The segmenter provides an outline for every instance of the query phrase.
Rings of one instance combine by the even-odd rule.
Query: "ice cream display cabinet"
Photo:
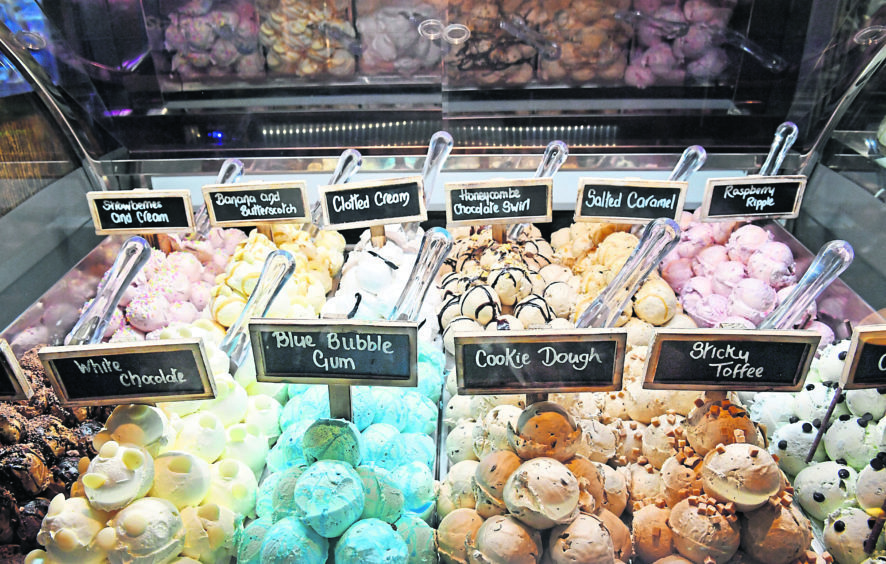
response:
[[[0,560],[39,562],[666,562],[877,562],[885,549],[886,388],[876,368],[886,330],[881,225],[884,197],[886,14],[879,2],[762,0],[385,1],[375,0],[21,0],[3,5],[0,37],[2,84],[0,301]],[[778,213],[735,212],[727,198],[785,209]]]

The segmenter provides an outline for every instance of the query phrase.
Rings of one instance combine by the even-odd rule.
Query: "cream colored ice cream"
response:
[[[476,469],[479,465],[478,461],[466,460],[457,463],[450,467],[446,477],[441,483],[437,499],[437,510],[438,516],[443,517],[455,509],[460,508],[469,508],[474,509],[476,505],[476,500],[472,485]]]
[[[209,463],[215,462],[224,450],[226,442],[226,436],[224,427],[218,417],[209,412],[201,412],[185,416],[177,426],[179,431],[174,444],[174,450],[192,453]]]
[[[62,563],[81,564],[90,564],[103,562],[107,556],[106,551],[94,543],[95,536],[104,528],[109,514],[95,509],[83,497],[72,497],[66,500],[63,494],[58,494],[50,503],[36,540],[44,547],[49,561]]]
[[[750,511],[759,507],[783,488],[783,478],[776,462],[766,450],[756,446],[744,443],[734,443],[727,445],[719,445],[705,457],[701,473],[704,492],[718,500],[733,503],[738,511]]]
[[[617,560],[623,562],[629,562],[633,555],[633,548],[630,530],[626,524],[616,515],[607,509],[600,509],[596,515],[603,523],[610,533],[614,550],[614,554]]]
[[[100,450],[105,443],[111,440],[121,444],[128,443],[143,447],[153,458],[171,447],[175,437],[175,432],[164,412],[156,407],[138,404],[118,405],[109,417],[102,430],[93,437],[93,444],[96,450]]]
[[[651,464],[657,468],[661,468],[665,460],[676,453],[678,438],[682,432],[683,417],[672,413],[652,418],[650,423],[643,431],[643,453]]]
[[[673,507],[682,500],[694,495],[701,495],[703,486],[701,472],[703,465],[703,459],[699,456],[689,447],[684,447],[675,455],[666,459],[661,469],[660,475],[662,488],[661,492],[668,506]]]
[[[603,479],[603,498],[598,500],[599,504],[598,506],[611,512],[619,517],[624,511],[628,502],[628,486],[623,475],[615,469],[605,464],[595,463]]]
[[[611,535],[600,519],[594,516],[582,513],[572,523],[558,526],[551,529],[548,536],[548,547],[542,560],[542,564],[572,564],[576,563],[615,564],[615,558]]]
[[[508,479],[523,462],[516,454],[508,450],[489,453],[483,458],[476,467],[472,487],[476,503],[476,511],[484,518],[488,518],[494,515],[503,515],[508,511],[503,499],[505,485]],[[579,477],[579,484],[581,488],[581,481]]]
[[[117,513],[108,523],[108,527],[99,532],[96,538],[98,546],[107,551],[111,564],[124,563],[150,563],[164,564],[172,561],[179,555],[184,545],[185,531],[180,513],[169,501],[158,498],[147,497],[135,501]]]
[[[517,426],[522,409],[513,405],[506,404],[493,407],[483,418],[482,425],[476,425],[473,429],[473,450],[479,460],[488,454],[495,451],[512,449],[509,442],[507,433],[508,425]]]
[[[712,498],[704,496],[693,496],[677,503],[672,509],[668,522],[673,533],[675,547],[681,555],[698,564],[703,564],[708,557],[718,564],[727,563],[738,549],[740,542],[739,524],[736,515]]]
[[[248,516],[254,516],[254,511],[258,484],[254,474],[248,466],[236,459],[223,459],[210,466],[211,476],[210,489],[203,502],[207,504],[214,503],[228,508],[238,513]]]
[[[236,554],[235,534],[243,518],[227,508],[214,504],[209,504],[196,507],[186,507],[181,513],[185,534],[184,546],[181,555],[203,562],[226,562]]]
[[[579,514],[579,486],[576,477],[560,462],[551,458],[541,457],[525,461],[508,479],[503,490],[503,499],[511,515],[535,529],[544,529],[571,522]]]
[[[154,467],[152,458],[143,448],[132,445],[120,445],[114,441],[109,441],[104,444],[97,457],[90,461],[87,471],[83,477],[83,482],[85,494],[90,503],[96,508],[103,511],[111,511],[120,509],[137,499],[146,495],[151,487],[154,475]]]
[[[211,478],[209,464],[204,460],[187,452],[173,451],[161,455],[154,459],[154,478],[152,487],[148,494],[149,496],[163,498],[171,502],[180,510],[185,507],[199,505],[209,492]]]
[[[486,520],[477,531],[474,541],[468,548],[468,557],[471,564],[487,564],[497,563],[524,564],[539,564],[543,549],[541,537],[537,531],[511,516],[504,516],[496,515]]]

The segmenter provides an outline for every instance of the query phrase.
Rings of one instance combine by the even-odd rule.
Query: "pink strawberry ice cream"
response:
[[[713,245],[700,251],[696,256],[692,258],[692,271],[697,276],[712,276],[715,270],[718,265],[729,260],[726,247],[722,245]]]
[[[712,278],[712,289],[714,293],[727,297],[731,294],[732,290],[746,275],[744,264],[738,261],[733,260],[731,261],[724,261],[716,266]]]
[[[726,245],[729,256],[731,260],[745,263],[756,250],[765,243],[772,240],[772,235],[757,225],[749,224],[741,227],[735,230],[730,237]]]

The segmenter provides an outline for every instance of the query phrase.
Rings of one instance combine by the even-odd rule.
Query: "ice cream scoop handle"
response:
[[[434,190],[436,179],[449,156],[454,146],[454,141],[452,135],[445,131],[438,131],[432,135],[430,140],[427,155],[423,167],[421,175],[423,180],[424,198],[426,206],[429,202],[432,194]]]
[[[237,182],[242,176],[244,169],[244,164],[239,159],[226,159],[223,163],[216,178],[216,184],[232,184]],[[208,234],[211,227],[207,207],[204,205],[197,209],[195,213],[195,238],[198,240],[204,240]]]
[[[621,269],[607,286],[579,316],[576,326],[580,328],[597,328],[612,327],[642,282],[646,280],[651,272],[679,241],[681,231],[678,224],[673,219],[659,218],[646,225],[640,241]]]
[[[779,55],[771,52],[752,40],[746,35],[731,29],[724,28],[717,31],[722,42],[744,51],[752,57],[768,70],[777,73],[783,72],[787,69],[788,65],[787,61]]]
[[[693,145],[684,150],[680,159],[672,171],[668,179],[670,181],[686,181],[690,176],[704,165],[707,156],[704,148],[699,145]]]
[[[342,184],[347,183],[354,174],[359,170],[362,165],[362,156],[360,152],[355,149],[346,149],[341,154],[339,158],[335,169],[328,182],[329,185]],[[323,225],[321,200],[318,198],[313,204],[311,208],[311,224],[321,229]]]
[[[425,231],[419,251],[408,281],[388,318],[395,321],[414,321],[418,320],[421,307],[428,290],[433,283],[445,259],[448,255],[453,245],[453,238],[447,230],[437,227]]]
[[[798,127],[792,122],[782,122],[777,129],[767,157],[759,172],[760,176],[771,176],[776,175],[788,151],[792,146],[796,140],[798,135]]]
[[[128,239],[123,245],[105,279],[98,287],[96,296],[65,338],[64,343],[70,345],[93,344],[100,341],[109,323],[111,317],[124,292],[138,273],[150,259],[151,249],[146,240],[141,237],[135,236]]]
[[[852,263],[854,256],[853,248],[847,241],[835,240],[824,245],[813,260],[806,272],[791,292],[776,309],[761,322],[758,329],[790,329],[801,317],[821,292],[829,285]]]
[[[275,298],[279,293],[285,283],[291,276],[295,268],[295,260],[289,252],[282,250],[277,250],[272,252],[267,256],[258,281],[238,318],[229,328],[220,345],[221,350],[228,355],[233,369],[239,368],[243,363],[250,349],[250,341],[248,331],[248,322],[255,317],[264,317]]]
[[[534,175],[534,178],[549,178],[555,175],[568,158],[569,153],[567,144],[562,141],[556,140],[550,142],[546,148],[541,161]],[[508,240],[516,240],[521,233],[530,225],[526,223],[512,224],[507,233]]]

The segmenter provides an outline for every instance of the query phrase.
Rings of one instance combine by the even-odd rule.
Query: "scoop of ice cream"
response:
[[[762,281],[777,289],[796,283],[796,275],[794,269],[794,257],[789,247],[782,242],[766,241],[747,259],[747,272],[748,276]]]
[[[476,508],[476,500],[473,488],[474,475],[479,462],[471,460],[466,460],[453,465],[440,485],[437,497],[437,504],[436,509],[439,516],[444,516],[455,509],[463,507]]]
[[[605,479],[599,465],[580,455],[576,455],[564,464],[571,473],[576,477],[579,487],[579,509],[585,513],[593,513],[597,507],[611,507],[618,504],[618,499],[609,499],[609,492],[605,487]]]
[[[769,447],[771,453],[778,456],[778,463],[781,469],[791,475],[795,475],[807,466],[805,459],[812,446],[816,434],[816,430],[813,424],[806,421],[798,420],[777,429],[773,435]],[[814,453],[813,461],[820,462],[827,459],[823,440]]]
[[[852,414],[858,417],[862,417],[866,414],[870,414],[873,420],[880,421],[886,414],[886,389],[871,389],[849,390],[844,392],[846,397],[846,406]]]
[[[654,504],[649,504],[633,512],[632,529],[633,544],[636,554],[645,562],[654,562],[673,554],[675,550],[673,543],[673,534],[668,524],[668,520],[670,516],[670,510],[666,506],[660,507]]]
[[[210,463],[216,461],[223,451],[226,443],[226,436],[224,427],[218,417],[209,412],[201,412],[185,416],[177,425],[179,431],[174,444],[174,450],[192,453]]]
[[[132,445],[121,445],[112,440],[103,445],[97,457],[90,462],[87,471],[82,478],[86,497],[95,508],[105,511],[111,511],[120,509],[137,499],[146,495],[151,487],[154,475],[154,467],[152,458],[143,448]]]
[[[496,515],[489,518],[478,529],[473,543],[468,547],[468,554],[471,562],[508,562],[514,564],[537,564],[541,557],[543,549],[541,537],[537,531],[511,516]]]
[[[606,462],[615,455],[617,444],[617,437],[613,429],[596,419],[583,419],[578,422],[582,433],[577,453],[595,462]]]
[[[362,459],[361,446],[361,434],[354,424],[348,421],[337,419],[319,419],[309,426],[302,439],[302,446],[306,461],[310,464],[318,460],[338,460],[346,462],[352,466],[357,467]]]
[[[704,491],[715,499],[725,502],[733,502],[739,511],[750,511],[766,503],[769,498],[779,492],[783,484],[781,473],[776,462],[766,450],[758,446],[745,443],[733,443],[726,445],[720,445],[705,456],[701,474]]]
[[[512,515],[535,529],[546,529],[559,524],[565,524],[574,520],[579,511],[579,488],[577,479],[562,463],[551,458],[541,457],[526,461],[509,477],[504,487],[503,498],[508,509]]]
[[[692,259],[685,257],[677,257],[663,263],[661,267],[661,277],[677,292],[681,292],[688,280],[695,276],[692,265]]]
[[[254,473],[247,465],[237,459],[222,459],[210,466],[211,479],[209,492],[204,499],[204,503],[214,503],[228,508],[238,513],[253,517],[258,486]]]
[[[740,536],[738,520],[734,514],[725,514],[713,503],[708,503],[701,498],[693,496],[677,503],[672,509],[668,522],[673,533],[675,547],[681,555],[694,562],[704,562],[707,557],[719,564],[727,562],[739,548]]]
[[[392,563],[407,561],[408,549],[406,543],[394,530],[389,523],[376,519],[365,519],[356,522],[346,531],[336,543],[334,553],[336,562],[343,564],[361,564],[367,562]]]
[[[689,448],[683,448],[677,455],[669,457],[663,464],[660,472],[660,476],[662,488],[661,492],[668,506],[672,508],[681,501],[691,496],[700,494],[702,490],[702,482],[701,473],[703,459]]]
[[[592,562],[600,564],[615,564],[614,551],[611,535],[600,519],[594,516],[582,513],[571,523],[557,526],[552,528],[548,536],[548,547],[545,553],[545,560],[555,564],[572,564],[578,562]]]
[[[718,264],[711,279],[711,287],[714,293],[718,294],[725,297],[729,296],[740,281],[747,277],[744,264],[738,261],[730,260]]]
[[[771,233],[756,225],[751,224],[747,224],[735,230],[730,236],[726,245],[729,256],[731,260],[746,263],[752,254],[765,243],[771,241],[772,237]]]
[[[470,288],[461,296],[460,303],[460,315],[476,320],[479,324],[484,326],[501,313],[501,303],[498,295],[493,288],[487,285],[478,285]]]
[[[825,461],[805,467],[797,474],[793,482],[797,500],[806,512],[817,519],[824,520],[828,514],[841,507],[852,503],[855,496],[858,473],[852,468],[834,461]]]
[[[299,477],[293,493],[297,510],[296,515],[323,537],[330,538],[339,536],[359,518],[364,510],[365,496],[360,476],[348,464],[334,460],[322,460],[312,465]]]
[[[699,455],[704,456],[719,444],[727,444],[735,442],[736,431],[740,431],[746,439],[753,442],[757,435],[756,428],[745,410],[726,399],[706,402],[692,411],[684,422],[685,435],[690,445]]]
[[[487,518],[493,515],[502,515],[506,513],[507,509],[503,498],[505,485],[508,479],[523,462],[514,452],[507,450],[488,453],[476,466],[472,483],[472,490],[474,494],[477,512],[483,518]]]
[[[787,564],[802,556],[808,550],[812,540],[812,525],[803,513],[794,505],[772,505],[768,503],[757,509],[741,516],[741,547],[744,552],[761,561],[776,564]]]
[[[530,294],[532,289],[532,286],[526,269],[516,265],[501,265],[491,270],[487,278],[487,283],[498,297],[501,305],[508,306],[512,306]]]
[[[654,325],[663,325],[677,313],[677,300],[673,289],[662,278],[651,278],[640,287],[633,298],[633,310],[637,317]]]
[[[329,552],[329,544],[326,538],[322,537],[299,519],[292,517],[286,517],[276,522],[265,532],[262,542],[258,562],[265,563],[281,564],[289,562],[325,562]]]
[[[713,327],[727,317],[728,303],[728,298],[718,293],[714,293],[703,297],[696,301],[688,302],[684,301],[685,312],[697,323],[699,327]]]
[[[858,470],[864,467],[878,453],[878,448],[868,437],[875,428],[870,419],[866,417],[855,418],[849,415],[842,415],[834,420],[824,435],[823,443],[829,457],[833,460],[845,460],[848,465]]]
[[[746,278],[739,281],[733,288],[729,296],[727,311],[729,315],[745,318],[755,325],[759,325],[772,311],[776,307],[777,299],[776,292],[768,283],[756,278]]]
[[[870,463],[859,472],[856,484],[856,493],[859,506],[869,512],[875,512],[882,507],[886,498],[886,453],[880,452]]]
[[[527,407],[520,416],[515,427],[509,424],[508,429],[508,441],[521,458],[548,457],[561,461],[567,460],[577,452],[581,435],[581,429],[567,412],[559,406],[550,402],[540,402]]]
[[[173,451],[161,455],[154,459],[154,478],[152,488],[147,494],[152,497],[164,498],[171,502],[179,509],[189,506],[197,506],[204,499],[209,491],[211,477],[209,464],[204,460],[190,453]]]
[[[826,549],[838,563],[849,562],[853,563],[865,560],[868,556],[864,549],[864,543],[870,535],[876,520],[860,508],[844,508],[831,513],[827,518],[824,525],[823,540]],[[883,550],[886,546],[882,533],[875,543],[874,550]]]
[[[624,477],[629,496],[626,508],[632,511],[659,500],[662,486],[661,482],[660,471],[649,464],[632,463],[626,466],[617,468]]]
[[[376,518],[393,524],[402,514],[404,503],[403,492],[399,490],[388,472],[380,467],[372,468],[365,466],[359,466],[356,470],[362,481],[364,493],[364,507],[360,519]]]
[[[440,521],[436,533],[436,538],[439,556],[444,563],[451,564],[462,564],[468,561],[468,547],[473,545],[478,531],[485,520],[474,510],[464,508],[455,510],[447,515]]]
[[[72,497],[66,500],[63,494],[58,494],[51,502],[37,537],[37,542],[44,546],[49,560],[61,563],[98,563],[104,561],[107,556],[106,552],[94,542],[96,536],[103,528],[108,519],[108,515],[91,507],[84,497]]]
[[[507,432],[508,425],[517,426],[522,410],[514,405],[504,404],[495,407],[484,416],[482,424],[473,426],[473,446],[475,455],[480,459],[492,452],[500,450],[511,450]]]
[[[676,441],[675,434],[682,425],[685,418],[673,413],[652,418],[649,425],[643,430],[643,453],[654,467],[660,468],[666,459],[676,453]]]
[[[112,440],[117,442],[134,444],[145,448],[151,456],[156,456],[170,447],[175,440],[175,432],[164,412],[156,407],[138,404],[118,405],[111,414],[101,431],[94,436],[93,443],[96,450],[100,450],[107,441]]]
[[[443,337],[444,349],[449,353],[454,355],[454,337],[458,332],[475,331],[482,331],[484,327],[472,318],[461,315],[454,318],[443,330]]]
[[[172,560],[182,551],[185,533],[181,515],[172,503],[161,498],[146,497],[135,501],[118,512],[108,523],[108,527],[99,532],[95,540],[97,545],[108,552],[109,559],[113,562],[167,562]]]
[[[185,543],[181,554],[202,562],[224,562],[235,555],[235,534],[242,522],[243,518],[227,508],[214,504],[210,504],[197,507],[187,507],[180,512],[185,532]]]

